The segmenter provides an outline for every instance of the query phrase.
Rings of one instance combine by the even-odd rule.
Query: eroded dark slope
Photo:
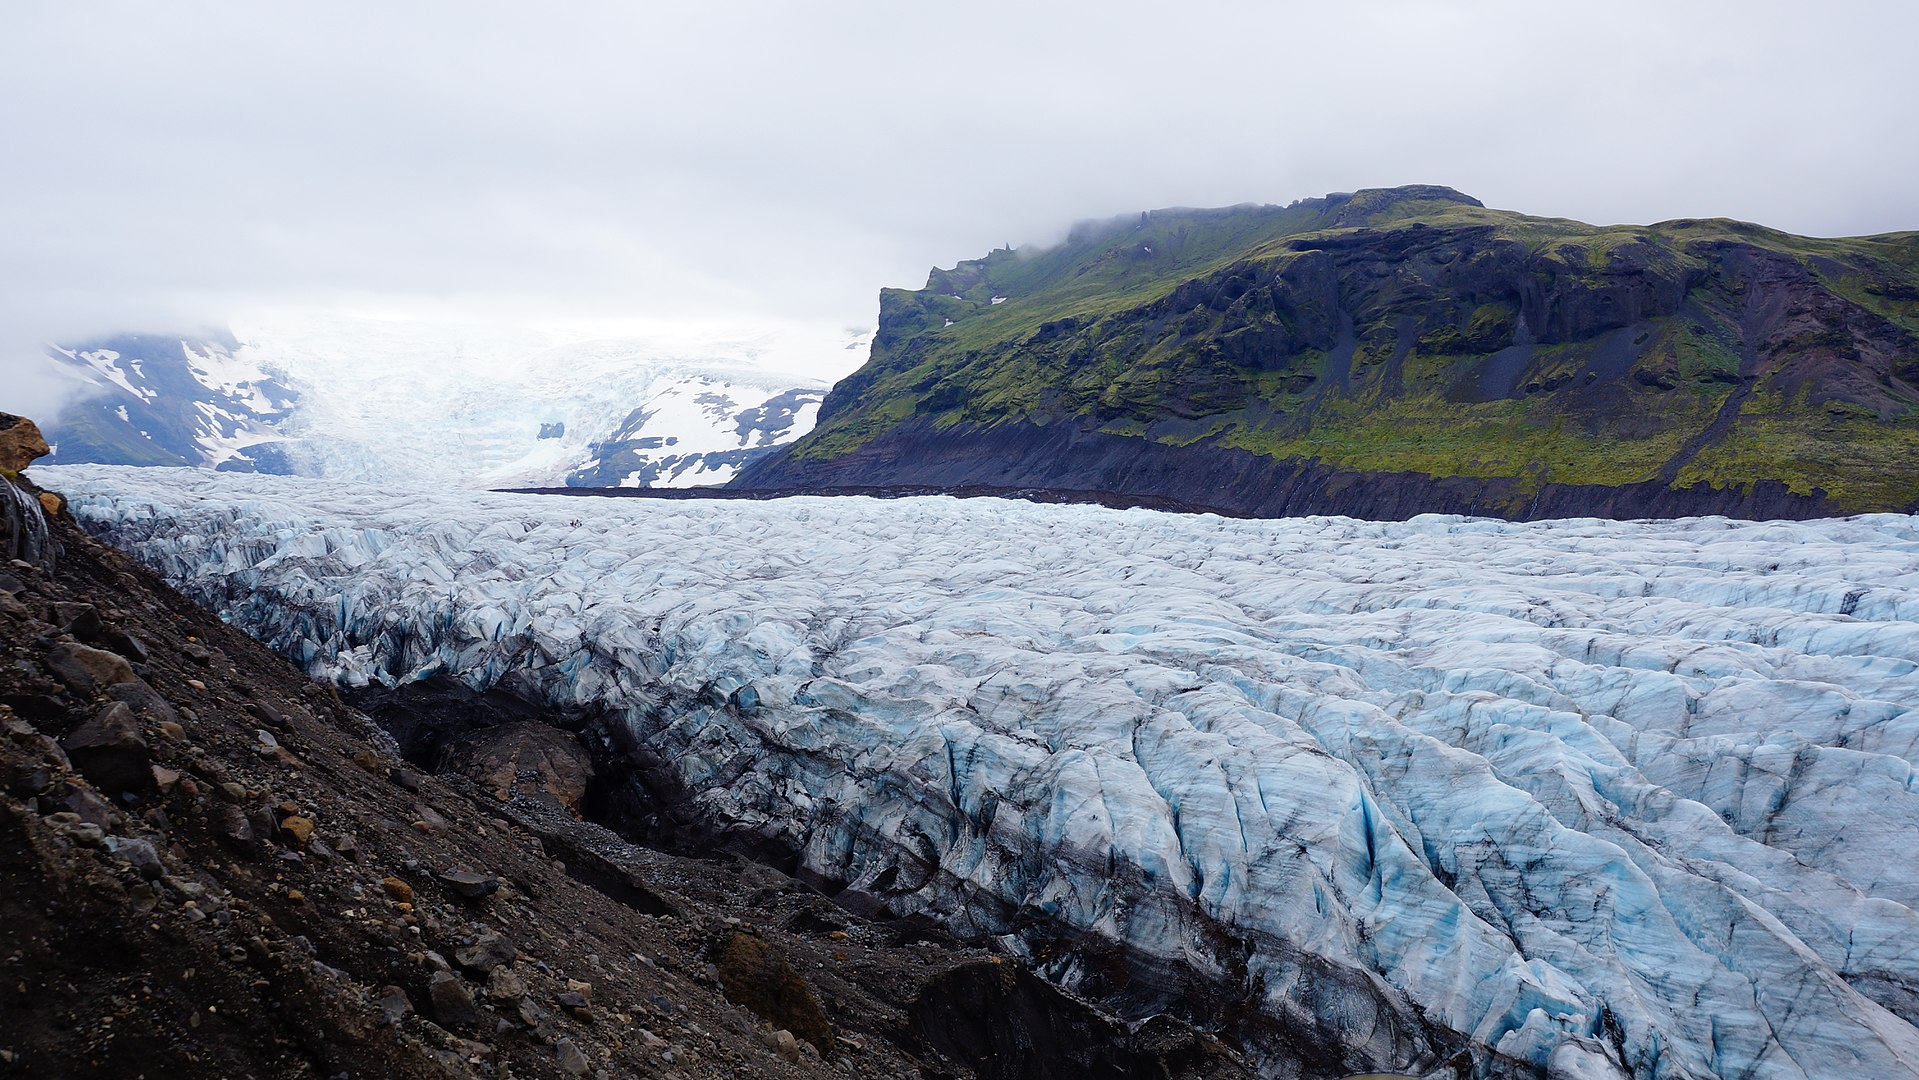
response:
[[[1528,517],[1597,513],[1615,516],[1707,512],[1773,517],[1909,509],[1919,501],[1919,234],[1820,241],[1715,218],[1607,228],[1491,210],[1449,189],[1413,186],[1271,207],[1162,211],[1080,229],[1062,246],[1036,255],[1004,250],[932,275],[923,291],[885,290],[871,362],[832,391],[815,433],[748,470],[735,485],[761,488],[904,484],[1032,486],[1160,495],[1250,513],[1340,512],[1387,518],[1432,510]]]

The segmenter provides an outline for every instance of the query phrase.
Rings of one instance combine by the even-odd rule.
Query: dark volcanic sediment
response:
[[[1329,514],[1376,520],[1400,520],[1428,512],[1529,520],[1572,517],[1639,518],[1720,515],[1760,520],[1821,518],[1845,512],[1822,492],[1798,495],[1778,481],[1758,481],[1746,487],[1674,487],[1654,480],[1618,485],[1559,483],[1533,485],[1511,477],[1433,476],[1412,471],[1368,472],[1337,468],[1318,460],[1276,459],[1233,448],[1210,445],[1179,447],[1062,424],[1047,427],[1009,423],[978,432],[915,424],[886,434],[838,459],[804,466],[791,488],[780,471],[750,474],[741,495],[913,493],[982,494],[1265,517]],[[858,486],[880,475],[899,486],[877,490]]]
[[[1406,186],[1266,207],[1162,211],[1078,228],[1061,246],[1038,253],[1005,250],[931,274],[924,290],[884,290],[870,362],[828,394],[815,432],[745,469],[732,487],[769,490],[969,484],[1153,495],[1250,514],[1342,513],[1389,519],[1433,510],[1515,518],[1705,514],[1792,518],[1919,509],[1919,233],[1826,241],[1719,219],[1603,227],[1492,210],[1450,189]]]

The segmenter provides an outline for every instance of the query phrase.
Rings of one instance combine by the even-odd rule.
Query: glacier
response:
[[[871,329],[779,322],[718,326],[664,322],[601,338],[580,330],[445,325],[370,318],[285,316],[243,321],[231,332],[208,336],[128,335],[47,351],[48,372],[72,381],[77,393],[46,426],[56,462],[199,466],[224,471],[291,473],[371,483],[445,487],[690,486],[723,484],[745,463],[810,431],[831,379],[851,371],[864,356]]]
[[[945,497],[671,502],[366,489],[349,483],[183,470],[64,466],[33,470],[93,530],[323,679],[390,686],[439,675],[616,717],[608,748],[652,763],[713,826],[763,836],[851,898],[1001,938],[1053,977],[1143,1015],[1196,986],[1251,1015],[1236,1030],[1273,1077],[1385,1069],[1435,1075],[1607,1077],[1919,1077],[1919,780],[1919,518],[1888,515],[1810,522],[1557,520],[1524,524],[1434,515],[1386,524],[1331,517],[1260,521]],[[1288,1047],[1335,1046],[1337,1062],[1301,1066]],[[1103,944],[1127,958],[1128,975],[1099,960]]]

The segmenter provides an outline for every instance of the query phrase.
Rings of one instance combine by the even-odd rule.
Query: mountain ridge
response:
[[[923,290],[885,290],[870,362],[833,388],[814,433],[744,471],[735,484],[756,487],[973,483],[1009,486],[1076,486],[1192,498],[1161,464],[1169,454],[1208,477],[1234,473],[1238,487],[1211,500],[1241,512],[1397,514],[1432,509],[1526,518],[1543,512],[1628,516],[1663,511],[1810,516],[1919,507],[1919,233],[1818,240],[1725,219],[1677,219],[1649,226],[1595,226],[1492,209],[1450,188],[1411,185],[1268,206],[1158,211],[1076,227],[1061,245],[1037,252],[1002,250],[931,273]],[[1322,474],[1359,493],[1342,499],[1299,498],[1298,478]]]
[[[687,486],[723,482],[740,466],[809,428],[826,382],[758,366],[761,352],[777,358],[816,341],[756,340],[750,334],[725,340],[560,340],[529,332],[515,336],[347,321],[240,333],[128,334],[49,349],[47,362],[79,388],[46,429],[58,462],[182,466],[282,474],[351,476],[377,483],[560,484],[579,486]]]

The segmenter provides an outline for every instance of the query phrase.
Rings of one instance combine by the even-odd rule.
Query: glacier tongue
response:
[[[87,523],[201,600],[325,678],[393,684],[435,675],[618,711],[629,747],[661,763],[713,824],[756,830],[874,902],[997,934],[1043,923],[1125,947],[1142,970],[1157,966],[1255,999],[1254,1051],[1304,1039],[1338,1045],[1345,1068],[1430,1068],[1465,1046],[1486,1073],[1521,1065],[1566,1076],[1919,1076],[1919,781],[1919,522],[1898,515],[1797,523],[1305,519],[1257,522],[984,500],[676,502],[371,492],[342,483],[69,465],[36,471]],[[1117,989],[1065,959],[1051,969],[1149,1009],[1152,986]]]

